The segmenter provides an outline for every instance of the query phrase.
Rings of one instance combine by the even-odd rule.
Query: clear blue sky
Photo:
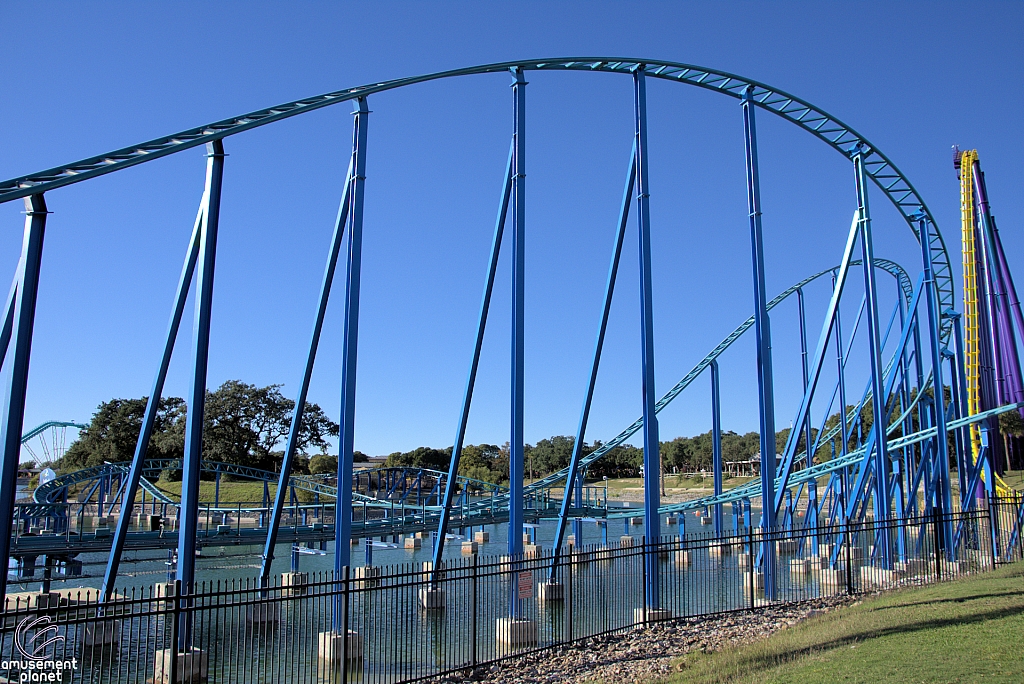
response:
[[[1,6],[0,177],[13,177],[273,104],[379,80],[508,59],[581,55],[648,57],[706,65],[758,79],[803,97],[853,125],[892,158],[923,194],[959,263],[958,189],[949,146],[978,148],[1010,260],[1024,281],[1021,112],[1024,107],[1024,4],[1016,2],[933,3],[652,3],[83,3],[8,3]],[[468,364],[486,259],[510,133],[511,95],[505,74],[427,84],[371,98],[356,448],[374,454],[451,442]],[[173,293],[203,183],[204,157],[199,149],[52,193],[25,425],[48,419],[88,419],[100,401],[149,392]],[[607,74],[533,74],[528,89],[527,441],[575,431],[631,141],[631,80]],[[286,396],[295,394],[350,143],[348,104],[229,139],[214,308],[210,385],[236,378],[255,383],[283,383]],[[657,386],[663,392],[752,311],[740,110],[731,98],[660,81],[649,85]],[[789,124],[762,113],[759,118],[768,294],[839,261],[855,198],[851,165],[833,151]],[[608,439],[641,413],[635,238],[630,234],[588,438]],[[502,443],[508,434],[508,263],[503,261],[468,440]],[[739,432],[757,428],[753,347],[748,339],[723,358],[724,425]],[[795,303],[774,315],[779,427],[789,425],[800,390]],[[341,308],[331,309],[310,398],[338,416]],[[875,193],[876,253],[918,270],[918,250],[909,230]],[[706,378],[662,414],[662,439],[705,431],[710,427]],[[0,273],[13,273],[21,240],[21,205],[0,205]],[[167,393],[185,394],[189,348],[188,330],[180,338]],[[828,288],[825,282],[808,292],[811,338],[816,340]],[[863,349],[851,366],[865,372]]]

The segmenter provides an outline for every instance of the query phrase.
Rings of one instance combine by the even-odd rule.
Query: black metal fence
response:
[[[568,547],[555,562],[550,555],[484,558],[476,556],[447,562],[433,574],[428,564],[346,569],[341,576],[286,574],[263,590],[254,583],[198,584],[190,594],[173,584],[129,592],[102,606],[95,592],[40,594],[8,601],[0,620],[0,680],[125,683],[210,681],[223,683],[406,682],[461,670],[596,635],[632,629],[656,620],[736,611],[830,595],[845,594],[951,579],[1021,558],[1021,544],[1012,527],[1022,514],[1019,500],[952,515],[804,528],[665,538],[652,543],[624,536],[619,546]],[[659,610],[645,609],[646,553],[658,556]],[[761,559],[773,551],[777,561],[776,586],[765,588]],[[172,645],[188,635],[191,650],[174,658]]]

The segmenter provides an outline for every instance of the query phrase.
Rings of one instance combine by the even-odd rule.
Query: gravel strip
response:
[[[497,684],[579,684],[598,681],[621,682],[648,682],[672,673],[672,661],[692,651],[713,652],[729,646],[757,641],[809,617],[857,602],[859,597],[833,596],[819,598],[784,606],[762,608],[723,615],[685,618],[662,625],[583,640],[485,667],[448,675],[431,681],[442,683],[469,682],[491,682]]]

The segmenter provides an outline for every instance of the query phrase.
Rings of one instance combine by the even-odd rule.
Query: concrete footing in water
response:
[[[251,604],[247,607],[247,620],[252,624],[264,624],[276,622],[280,619],[281,603],[277,601],[272,602],[259,602]]]
[[[187,652],[177,652],[176,676],[172,683],[172,659],[177,649],[161,649],[157,651],[153,681],[157,684],[195,684],[206,681],[208,677],[208,653],[198,648],[194,648]]]
[[[498,619],[496,625],[496,640],[499,645],[508,646],[514,648],[526,647],[537,643],[537,623],[532,620],[521,618],[504,617]]]
[[[364,638],[353,630],[349,630],[346,638],[335,631],[320,632],[318,636],[318,656],[321,661],[331,664],[339,664],[347,657],[348,661],[362,659],[364,650]]]
[[[444,610],[446,603],[444,590],[438,587],[428,587],[420,590],[419,595],[420,605],[427,610]]]
[[[634,611],[634,622],[638,624],[658,622],[671,619],[672,616],[669,610],[654,608],[636,608]]]
[[[798,558],[794,558],[789,561],[789,568],[791,576],[805,577],[811,573],[811,563],[810,559]]]
[[[728,544],[714,544],[708,548],[709,557],[720,558],[726,556],[731,555],[733,550],[732,546]]]
[[[551,581],[538,584],[538,599],[543,602],[564,601],[564,585],[560,583]]]
[[[377,566],[362,566],[353,569],[356,582],[355,586],[359,589],[373,587],[379,584],[382,573],[382,568]]]
[[[845,566],[837,568],[822,568],[818,571],[819,579],[822,589],[826,592],[833,592],[843,590],[847,587],[847,575]]]
[[[119,631],[117,622],[112,620],[104,620],[106,621],[85,624],[83,643],[86,647],[95,648],[113,646],[119,643]]]
[[[302,572],[287,572],[282,574],[281,581],[282,593],[287,596],[295,596],[304,595],[306,591],[306,586],[309,582],[309,577],[308,573]]]

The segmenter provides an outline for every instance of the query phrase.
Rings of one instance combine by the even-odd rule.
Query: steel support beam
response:
[[[13,355],[4,355],[7,374],[2,420],[0,424],[4,450],[0,482],[0,557],[6,568],[10,557],[11,532],[14,528],[14,509],[17,485],[17,474],[21,450],[21,438],[24,426],[24,411],[36,306],[47,211],[43,194],[33,194],[24,198],[26,216],[21,255],[16,278],[17,286],[12,334],[14,342]],[[0,602],[5,601],[8,571],[0,572]]]
[[[190,239],[189,246],[177,286],[174,304],[168,325],[163,352],[147,403],[126,484],[124,495],[112,545],[105,570],[101,592],[103,602],[109,601],[113,593],[120,561],[131,520],[131,514],[144,467],[145,458],[152,435],[165,381],[190,289],[199,254],[200,242],[208,191],[208,186],[203,195]]]
[[[932,256],[928,239],[928,219],[922,215],[918,222],[925,282],[924,286],[928,316],[928,328],[932,362],[934,417],[937,432],[933,451],[939,484],[933,504],[939,508],[941,514],[952,513],[952,507],[946,425],[947,418],[942,369],[942,353],[941,320],[939,315]],[[952,530],[950,525],[946,531],[945,539],[952,539]],[[946,553],[952,554],[951,547]]]
[[[773,505],[777,498],[775,487],[775,475],[777,471],[773,382],[770,323],[766,302],[761,212],[753,87],[748,87],[744,92],[741,102],[744,123],[747,191],[752,258],[755,323],[755,343],[757,354],[761,471],[762,529],[767,532],[775,528],[777,505]],[[763,562],[765,595],[769,601],[775,598],[776,555],[774,541],[765,538],[761,552]]]
[[[713,476],[714,495],[717,497],[721,495],[723,490],[722,475],[722,437],[719,366],[716,359],[710,362],[711,380],[712,428]],[[716,535],[724,532],[722,503],[715,503],[713,507],[713,516]]]
[[[514,106],[514,146],[512,212],[513,216],[511,286],[512,303],[511,340],[511,357],[510,476],[509,517],[507,546],[508,554],[514,559],[518,559],[523,551],[524,507],[524,346],[525,304],[525,196],[526,142],[526,82],[523,70],[517,67],[512,70],[514,81],[512,86]],[[513,573],[510,586],[510,616],[519,617],[519,606],[517,576]]]
[[[183,593],[192,594],[195,580],[195,553],[197,545],[199,482],[201,467],[203,432],[214,278],[224,157],[223,142],[216,140],[207,146],[208,157],[205,204],[201,226],[193,334],[192,376],[188,396],[182,479],[181,514],[182,519],[179,526],[176,579],[180,580]],[[186,612],[181,615],[178,646],[180,651],[191,649],[192,623],[190,614]]]
[[[650,229],[648,153],[647,132],[646,78],[641,67],[633,72],[634,82],[636,135],[635,141],[637,176],[637,218],[639,237],[643,390],[643,414],[645,537],[647,545],[656,543],[660,537],[660,488],[661,466],[659,433],[656,412],[655,370]],[[646,606],[649,610],[660,607],[658,556],[649,547],[645,549]]]
[[[4,316],[2,328],[0,328],[0,360],[6,357],[14,327],[15,313],[17,300],[18,276],[21,272],[20,261],[19,262],[15,278],[12,282],[11,288],[3,310]]]
[[[834,318],[836,333],[837,367],[838,373],[838,388],[841,408],[839,413],[840,419],[842,440],[841,445],[841,455],[845,458],[848,452],[849,436],[846,413],[847,409],[846,398],[845,369],[845,355],[843,343],[841,316],[841,309],[837,308],[834,313]],[[832,285],[835,292],[837,285],[837,276],[833,271]]]
[[[883,377],[884,369],[882,364],[878,312],[878,299],[874,265],[873,245],[867,183],[862,154],[858,149],[854,157],[859,219],[859,225],[865,288],[868,304],[868,332],[872,395],[875,456],[874,466],[875,478],[874,498],[875,520],[887,520],[891,515],[891,505],[888,485],[890,468],[887,446],[887,433],[886,396],[883,392]],[[879,535],[879,560],[884,568],[890,568],[892,563],[889,542],[888,530],[882,529]]]
[[[340,578],[351,562],[352,488],[354,449],[357,358],[361,271],[362,232],[368,117],[370,112],[365,98],[358,98],[354,107],[353,152],[354,165],[349,193],[349,225],[347,247],[346,286],[344,313],[341,388],[341,411],[337,481],[338,485],[335,528],[335,576]],[[337,633],[342,631],[342,615],[340,610],[334,610],[334,628]],[[337,605],[343,603],[339,595]]]
[[[800,340],[801,350],[801,365],[803,388],[805,392],[809,383],[808,376],[808,356],[806,330],[806,322],[804,298],[802,287],[797,290]],[[811,415],[809,409],[803,424],[806,452],[805,463],[808,468],[813,464],[812,438]],[[800,429],[798,426],[793,429]]]
[[[583,456],[583,448],[605,337],[621,254],[628,222],[629,209],[636,181],[637,161],[636,146],[634,142],[629,169],[621,203],[611,262],[609,267],[601,318],[595,344],[588,384],[575,437],[553,544],[552,560],[549,572],[549,581],[554,579],[563,541],[571,494],[576,490],[576,506],[580,506],[581,474],[578,467]],[[575,540],[577,547],[581,545],[582,540],[578,535]]]
[[[511,144],[504,175],[503,186],[494,231],[484,290],[480,307],[477,330],[471,362],[458,423],[451,461],[449,468],[434,548],[431,581],[435,579],[441,563],[457,480],[458,470],[464,442],[482,347],[507,215],[512,192],[512,168],[515,150]]]
[[[294,408],[282,461],[282,465],[268,527],[268,533],[261,562],[260,587],[266,587],[269,582],[285,499],[298,441],[310,382],[316,358],[324,320],[334,280],[338,259],[346,232],[350,193],[357,150],[354,147],[346,176],[321,285],[317,311],[308,348],[305,366]],[[353,136],[358,141],[358,129]],[[353,126],[360,125],[358,118]]]

